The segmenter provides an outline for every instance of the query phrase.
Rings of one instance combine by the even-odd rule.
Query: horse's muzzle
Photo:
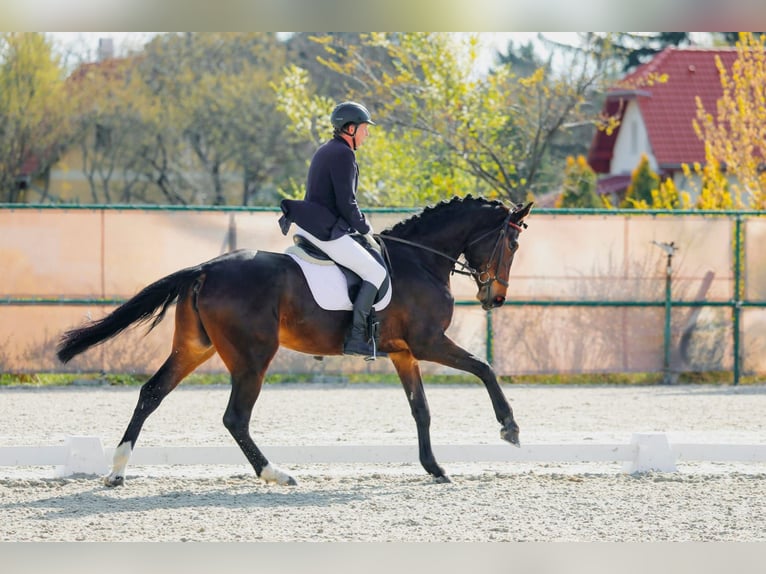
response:
[[[505,300],[504,296],[497,295],[493,298],[489,300],[482,301],[482,308],[485,310],[490,310],[494,308],[500,307],[504,304]]]

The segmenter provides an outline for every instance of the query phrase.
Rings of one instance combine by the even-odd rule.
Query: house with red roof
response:
[[[588,155],[588,163],[599,176],[598,193],[619,197],[629,185],[632,171],[637,167],[643,153],[648,157],[652,170],[664,179],[670,177],[679,189],[686,188],[681,164],[705,163],[704,145],[694,132],[692,120],[696,118],[696,97],[700,98],[706,111],[715,113],[717,101],[723,94],[716,62],[717,55],[729,71],[737,57],[737,51],[732,48],[669,48],[664,50],[649,62],[640,66],[608,92],[602,111],[605,116],[614,117],[620,121],[618,127],[610,133],[600,130],[594,135]]]

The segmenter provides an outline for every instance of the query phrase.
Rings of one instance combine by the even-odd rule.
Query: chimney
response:
[[[97,58],[99,62],[105,61],[114,57],[114,43],[112,38],[100,38],[98,45],[98,51]]]

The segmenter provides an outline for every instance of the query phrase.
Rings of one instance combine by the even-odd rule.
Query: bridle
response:
[[[516,229],[519,233],[528,226],[523,222],[520,224],[510,221],[511,216],[514,212],[509,212],[498,230],[491,230],[474,239],[466,245],[466,250],[472,245],[480,241],[493,232],[499,232],[491,254],[483,268],[479,271],[471,270],[473,272],[465,274],[472,276],[480,288],[496,281],[506,288],[509,286],[509,282],[497,276],[497,270],[494,276],[490,276],[490,268],[496,260],[495,269],[499,269],[499,264],[502,258],[502,245],[509,227]]]
[[[458,274],[472,277],[479,288],[483,287],[496,281],[505,287],[509,286],[507,281],[495,275],[491,277],[489,269],[496,260],[502,258],[502,243],[506,235],[508,226],[520,232],[528,225],[522,221],[520,224],[510,221],[511,217],[515,212],[509,212],[500,227],[487,231],[467,244],[466,249],[493,233],[499,233],[494,245],[491,255],[482,269],[477,270],[468,264],[440,251],[412,241],[387,235],[374,234],[375,238],[380,240],[382,247],[385,241],[393,241],[415,247],[435,254],[447,259],[454,264],[450,274]],[[500,266],[496,265],[496,269]]]

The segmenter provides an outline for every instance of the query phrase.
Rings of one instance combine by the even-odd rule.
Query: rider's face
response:
[[[369,134],[368,129],[368,124],[363,123],[358,125],[356,130],[355,137],[357,147],[360,147],[366,138]]]

